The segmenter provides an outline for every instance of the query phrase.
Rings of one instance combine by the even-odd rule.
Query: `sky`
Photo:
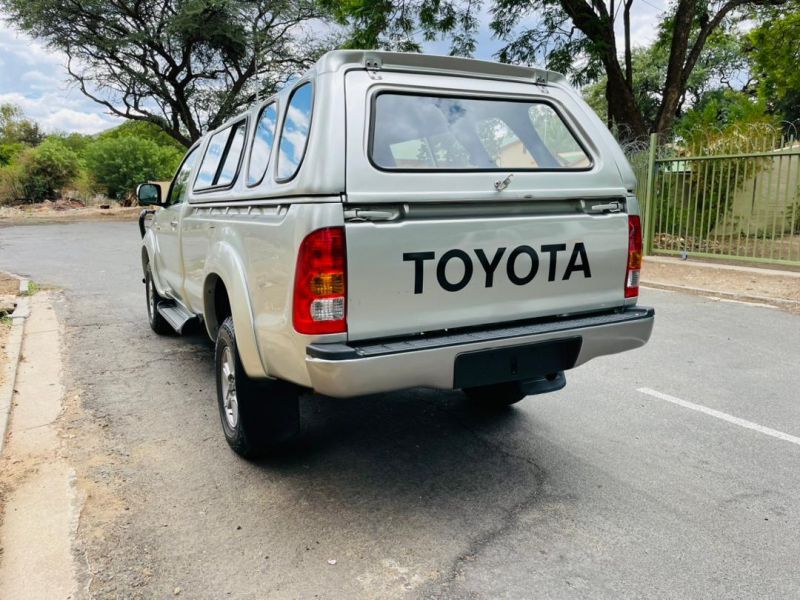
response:
[[[45,44],[15,31],[9,24],[4,21],[0,12],[0,104],[9,102],[20,106],[27,116],[37,121],[48,132],[56,132],[92,134],[117,125],[121,120],[108,114],[106,109],[84,96],[70,80],[65,68],[65,57],[61,53],[48,49]],[[668,0],[637,0],[632,11],[632,38],[634,47],[644,46],[653,41],[657,32],[658,15],[665,9]],[[501,46],[501,42],[492,38],[488,28],[489,17],[485,10],[480,19],[482,26],[478,36],[478,48],[475,58],[492,59],[493,55]],[[437,54],[447,54],[449,47],[446,41],[425,44],[425,52]],[[616,27],[621,31],[622,21],[620,16]]]
[[[6,22],[0,21],[0,104],[9,102],[20,106],[29,118],[33,118],[48,132],[75,132],[87,134],[95,133],[121,123],[119,119],[109,116],[103,108],[83,95],[70,81],[65,68],[65,57],[60,53],[49,50],[45,45],[15,31]]]

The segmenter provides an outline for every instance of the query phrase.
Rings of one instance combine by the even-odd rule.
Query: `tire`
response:
[[[515,382],[504,383],[470,388],[464,388],[463,391],[469,399],[487,408],[502,409],[518,402],[526,397],[519,384]]]
[[[215,346],[215,363],[217,398],[223,431],[227,442],[234,452],[245,458],[256,458],[280,447],[296,437],[299,430],[299,388],[289,383],[278,380],[255,380],[248,377],[242,366],[236,344],[236,339],[232,317],[227,317],[219,329]]]
[[[145,285],[148,320],[151,328],[157,335],[173,335],[175,331],[158,311],[157,306],[160,301],[164,300],[158,293],[153,283],[150,265],[148,264],[145,271]]]

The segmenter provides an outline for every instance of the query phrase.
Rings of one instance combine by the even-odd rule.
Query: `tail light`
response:
[[[331,227],[314,231],[305,238],[300,246],[297,260],[293,301],[293,324],[297,332],[305,334],[321,334],[346,332],[346,266],[345,233],[343,227]]]
[[[643,255],[642,232],[640,216],[636,215],[629,215],[628,220],[629,237],[628,244],[628,259],[625,284],[625,298],[629,298],[638,297],[639,288],[640,272],[642,264]]]

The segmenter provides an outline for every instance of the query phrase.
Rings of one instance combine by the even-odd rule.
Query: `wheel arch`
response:
[[[204,319],[207,331],[211,340],[216,339],[217,334],[222,323],[227,316],[232,316],[232,310],[230,304],[230,298],[228,290],[223,278],[216,273],[210,273],[206,278],[203,287]]]
[[[248,376],[256,378],[264,378],[268,376],[257,341],[255,330],[255,322],[243,265],[232,247],[225,243],[218,243],[210,250],[207,265],[207,272],[203,285],[203,314],[207,332],[212,340],[216,338],[220,325],[228,315],[232,317],[241,362]]]

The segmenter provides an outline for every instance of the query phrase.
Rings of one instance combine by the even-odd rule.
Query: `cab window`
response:
[[[171,205],[186,202],[188,195],[188,183],[191,173],[197,162],[198,154],[196,146],[188,152],[180,166],[174,178],[169,194],[167,205]]]
[[[313,91],[311,83],[304,83],[293,91],[287,107],[280,139],[276,175],[276,180],[280,182],[291,180],[296,174],[304,157],[311,123],[313,99]]]
[[[258,185],[263,179],[269,162],[277,124],[277,105],[273,102],[262,109],[258,119],[252,145],[248,170],[248,177],[247,182],[248,186]]]
[[[242,153],[246,131],[246,121],[242,120],[216,133],[211,137],[203,158],[195,184],[194,189],[198,190],[231,185],[236,178]]]

